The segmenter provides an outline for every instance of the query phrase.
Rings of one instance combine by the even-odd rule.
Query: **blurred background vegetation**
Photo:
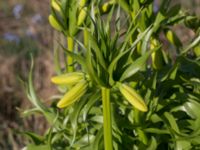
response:
[[[24,119],[20,114],[21,111],[31,106],[20,83],[19,78],[25,80],[30,68],[30,53],[34,56],[35,66],[34,75],[35,79],[34,83],[38,94],[48,106],[51,97],[56,91],[54,86],[50,82],[50,77],[54,74],[53,53],[53,41],[56,40],[54,32],[50,26],[47,19],[49,14],[49,0],[0,0],[0,79],[0,123],[0,150],[17,150],[22,148],[27,141],[20,135],[20,131],[29,130],[42,134],[47,127],[47,124],[41,116],[32,116]],[[193,13],[200,17],[200,0],[177,0],[176,3],[181,3],[184,10],[191,14]],[[176,31],[183,41],[186,41],[193,33],[190,31],[182,29],[179,25]]]

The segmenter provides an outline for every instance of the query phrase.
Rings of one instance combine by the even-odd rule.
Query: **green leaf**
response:
[[[99,91],[98,91],[96,92],[95,92],[92,94],[90,96],[87,103],[85,104],[83,110],[82,108],[83,114],[83,120],[86,121],[87,116],[89,112],[92,107],[96,102],[96,101],[100,99],[101,96]]]
[[[180,57],[179,59],[178,57],[178,62],[180,62],[180,71],[184,73],[185,74],[195,77],[199,78],[200,76],[200,61],[193,60],[185,57]]]
[[[27,94],[27,95],[29,99],[32,103],[38,110],[39,111],[43,113],[47,120],[50,124],[58,125],[59,123],[58,121],[57,123],[57,118],[56,114],[52,111],[46,106],[43,104],[36,94],[33,84],[33,76],[32,78],[33,73],[33,69],[34,65],[33,60],[32,58],[31,69],[29,73],[28,81]]]
[[[90,134],[89,135],[87,134],[85,135],[83,135],[75,144],[74,142],[73,148],[80,149],[82,150],[85,146],[90,144],[90,142],[91,144],[93,140],[94,142],[95,136]]]
[[[197,36],[193,41],[193,42],[189,44],[186,48],[181,51],[181,55],[183,55],[193,48],[197,45],[199,44],[200,40],[200,34],[198,35]]]
[[[103,139],[103,128],[101,128],[98,132],[95,138],[95,142],[94,140],[93,145],[92,148],[93,146],[93,150],[101,150],[102,149]]]
[[[33,109],[29,109],[22,112],[22,116],[25,117],[29,116],[29,115],[37,113],[41,113],[40,109],[36,108],[31,108]]]
[[[90,41],[89,45],[90,43],[90,48],[92,48],[95,53],[98,60],[98,61],[105,70],[106,68],[106,64],[104,58],[102,54],[102,52],[99,47],[99,46],[96,42],[97,40],[93,38],[93,37],[88,31],[89,43]]]
[[[153,128],[147,128],[143,130],[148,133],[159,134],[170,134],[170,132],[169,131],[165,129]]]
[[[130,8],[126,0],[118,0],[119,5],[128,13],[130,12]]]
[[[190,100],[190,102],[186,102],[183,106],[184,109],[186,113],[194,119],[195,119],[199,118],[200,114],[200,108],[199,110],[200,106],[200,103],[196,102],[197,101]]]
[[[84,106],[87,102],[88,98],[88,96],[91,96],[89,95],[85,95],[84,97],[80,99],[81,100],[76,103],[75,104],[73,107],[73,112],[69,115],[71,123],[71,124],[73,131],[73,139],[71,144],[72,146],[74,141],[76,137],[76,136],[78,129],[77,131],[78,127],[78,122],[79,116]]]
[[[146,52],[146,53],[137,59],[125,70],[120,79],[120,81],[122,81],[130,77],[139,71],[145,64],[147,60],[152,52],[157,50],[161,47],[157,47],[159,48],[154,49],[151,51]]]
[[[32,78],[34,64],[33,59],[32,57],[31,68],[29,73],[28,82],[28,96],[30,100],[36,108],[40,109],[41,111],[45,111],[47,110],[46,106],[44,106],[37,96],[33,85],[33,76]]]
[[[181,8],[181,5],[179,4],[177,4],[175,5],[169,9],[168,14],[167,13],[168,17],[172,17],[177,15],[179,12]]]
[[[113,83],[114,82],[113,79],[113,72],[115,68],[116,67],[117,67],[116,65],[120,59],[121,58],[126,54],[129,52],[133,51],[136,46],[145,35],[146,34],[150,31],[151,27],[151,26],[149,27],[137,37],[137,39],[131,44],[130,48],[129,48],[125,50],[123,49],[126,47],[126,43],[125,45],[123,44],[122,48],[121,48],[119,53],[112,61],[108,67],[108,71],[110,75],[109,81],[110,79],[109,83]]]
[[[168,113],[170,112],[165,112],[164,115],[165,117],[168,121],[170,126],[176,133],[180,133],[180,131],[176,121],[172,114]]]
[[[158,144],[154,136],[151,136],[151,139],[147,149],[145,150],[156,150],[158,145]]]
[[[85,69],[86,64],[84,59],[85,58],[81,56],[81,55],[71,51],[66,48],[62,45],[60,44],[63,50],[70,56],[79,62],[79,64],[81,64]]]
[[[35,133],[29,132],[20,132],[29,138],[35,145],[39,145],[43,143],[45,139],[43,139],[45,138]]]
[[[98,77],[97,72],[93,69],[97,69],[95,68],[94,67],[94,63],[93,65],[94,62],[92,58],[93,58],[91,50],[91,48],[89,48],[86,53],[86,63],[88,74],[89,74],[91,79],[99,85],[106,86],[102,80]]]
[[[177,140],[175,149],[180,150],[184,150],[191,149],[191,142],[187,140],[180,140],[182,141],[178,141]]]
[[[36,145],[30,144],[27,146],[27,150],[51,150],[51,147],[48,145]]]

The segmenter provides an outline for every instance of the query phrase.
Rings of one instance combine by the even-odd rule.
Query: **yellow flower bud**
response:
[[[78,26],[82,25],[82,24],[84,21],[87,15],[87,8],[85,7],[81,9],[79,14],[77,24]]]
[[[62,27],[53,15],[49,15],[48,19],[50,24],[51,24],[52,27],[59,31],[62,31]]]
[[[88,85],[88,82],[86,80],[82,80],[69,90],[59,102],[58,101],[57,107],[62,108],[66,107],[78,100],[86,93]]]
[[[61,12],[61,8],[57,1],[53,0],[51,1],[51,5],[56,11]]]
[[[152,61],[152,65],[154,69],[158,70],[162,68],[164,63],[164,59],[163,56],[161,49],[162,48],[159,49],[151,54]],[[159,46],[158,43],[158,41],[154,39],[152,40],[151,41],[151,45],[150,46],[151,50],[152,50],[158,46]]]
[[[87,1],[88,0],[79,0],[79,6],[80,8],[84,7]]]
[[[71,72],[73,73],[69,73],[56,76],[52,77],[51,80],[53,83],[63,85],[73,85],[77,83],[81,80],[84,79],[84,73],[78,72]]]
[[[143,98],[132,88],[125,84],[121,84],[121,82],[119,85],[119,89],[123,96],[136,108],[141,111],[146,112],[148,109],[144,101],[143,102]]]

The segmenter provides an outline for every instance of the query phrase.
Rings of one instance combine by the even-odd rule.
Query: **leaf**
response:
[[[95,138],[95,142],[94,140],[93,145],[92,148],[93,146],[93,150],[101,150],[101,147],[103,143],[103,128],[101,128],[98,132]]]
[[[156,48],[152,50],[147,52],[143,55],[137,59],[125,70],[120,79],[120,81],[122,81],[130,77],[139,71],[144,65],[152,52],[157,50],[161,47],[157,47],[159,48]]]
[[[165,112],[164,115],[165,117],[168,121],[170,126],[176,133],[180,133],[180,131],[175,119],[172,114],[168,113],[170,112]]]
[[[102,54],[102,52],[99,47],[97,43],[96,42],[97,40],[93,38],[93,37],[88,31],[88,35],[90,44],[91,47],[89,48],[92,48],[94,51],[96,55],[96,56],[99,61],[98,61],[105,70],[106,68],[106,64],[104,58]]]
[[[180,55],[183,55],[193,48],[197,45],[199,44],[200,40],[200,33],[193,41],[193,42],[189,44],[186,48],[182,50]]]
[[[151,139],[147,149],[145,150],[156,150],[158,145],[158,144],[154,136],[151,136]]]
[[[120,59],[121,58],[126,54],[129,52],[131,52],[145,35],[146,34],[150,31],[151,27],[151,26],[147,28],[144,32],[139,35],[135,41],[131,44],[130,48],[129,48],[126,50],[123,49],[127,46],[124,46],[124,43],[123,46],[120,52],[112,61],[108,67],[108,71],[110,75],[110,79],[109,77],[110,81],[108,82],[113,83],[113,72],[116,66],[116,65]]]
[[[77,131],[78,119],[81,112],[83,108],[87,102],[90,95],[86,95],[82,98],[76,103],[75,104],[73,107],[73,111],[70,115],[70,119],[72,127],[72,128],[74,131],[75,132]]]
[[[82,150],[85,146],[90,144],[90,142],[91,144],[93,140],[94,142],[95,136],[91,134],[87,135],[89,134],[86,134],[84,135],[75,143],[74,142],[73,148],[77,149],[81,149]]]
[[[61,46],[63,50],[65,50],[66,53],[79,62],[79,64],[81,64],[85,69],[86,64],[84,59],[81,55],[71,51],[66,48],[60,43]]]
[[[172,17],[177,15],[179,12],[181,8],[181,5],[179,4],[177,4],[175,5],[169,9],[168,14],[167,13],[168,17]]]
[[[31,68],[29,73],[28,82],[28,96],[30,100],[36,108],[40,109],[42,111],[46,111],[47,109],[42,103],[37,96],[35,92],[35,90],[33,84],[33,76],[32,78],[34,64],[33,59],[32,57]]]
[[[42,112],[47,120],[50,124],[59,125],[59,122],[57,122],[57,118],[58,116],[41,102],[41,100],[37,97],[33,84],[33,79],[32,74],[34,65],[33,60],[32,58],[31,68],[29,74],[28,81],[27,94],[27,95],[29,99],[32,103],[38,110],[38,111]]]
[[[145,132],[153,134],[170,134],[170,132],[169,131],[165,129],[153,128],[147,128],[143,130],[145,131]]]
[[[31,140],[35,145],[39,145],[43,143],[45,139],[43,139],[45,138],[35,133],[29,132],[20,132],[29,138],[30,140],[31,138]]]
[[[199,78],[200,76],[200,62],[198,61],[192,60],[188,58],[184,57],[179,57],[178,60],[179,63],[180,61],[180,71],[184,73],[185,74],[195,77]]]
[[[154,22],[154,27],[153,28],[155,33],[158,29],[159,29],[161,25],[160,26],[161,22],[165,19],[165,16],[161,13],[159,12],[156,17],[156,18]]]
[[[142,55],[145,54],[146,50],[147,52],[148,46],[148,42],[150,39],[155,27],[153,26],[146,34],[143,40],[142,39],[141,52]]]
[[[126,0],[118,0],[119,5],[128,13],[130,12],[130,8]]]
[[[51,147],[48,145],[36,145],[30,144],[27,146],[27,150],[51,150]]]
[[[176,145],[175,149],[180,150],[184,150],[191,149],[191,142],[187,140],[181,140],[179,141],[178,142],[177,140]]]
[[[194,119],[195,119],[199,118],[200,114],[200,108],[199,110],[200,106],[200,103],[199,103],[195,101],[190,100],[190,102],[188,102],[184,103],[183,107],[186,113]]]
[[[37,113],[41,113],[40,109],[36,108],[31,108],[33,109],[29,109],[22,112],[22,116],[25,117],[29,116],[29,115]]]
[[[90,47],[87,51],[86,56],[86,61],[87,71],[90,76],[90,77],[95,83],[99,85],[106,86],[102,80],[98,77],[97,72],[95,72],[94,68],[95,70],[93,63],[93,59],[91,58],[93,58],[91,50],[91,49]]]
[[[83,120],[86,121],[87,116],[89,112],[92,107],[96,102],[96,101],[100,99],[101,96],[99,91],[98,91],[96,92],[95,92],[92,94],[90,96],[87,103],[85,104],[83,110],[82,108],[83,114]]]

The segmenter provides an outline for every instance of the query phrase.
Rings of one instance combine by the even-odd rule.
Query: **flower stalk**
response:
[[[73,72],[74,69],[72,65],[73,63],[73,58],[71,56],[67,55],[67,72]],[[72,52],[74,48],[74,41],[72,37],[68,36],[67,39],[68,50]]]
[[[102,93],[102,97],[103,109],[103,119],[104,135],[104,144],[105,150],[113,150],[112,137],[112,128],[111,115],[110,98],[110,89],[103,87],[101,89]]]

